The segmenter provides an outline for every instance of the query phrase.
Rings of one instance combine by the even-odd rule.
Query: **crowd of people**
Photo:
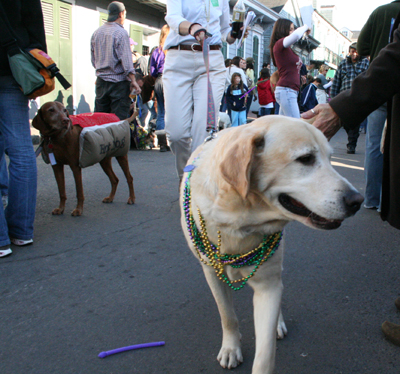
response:
[[[271,37],[270,50],[271,60],[277,71],[271,76],[271,64],[265,63],[260,71],[255,71],[254,59],[237,56],[224,61],[221,51],[222,42],[233,43],[237,40],[232,36],[228,0],[210,3],[208,8],[202,0],[185,1],[167,1],[166,25],[162,28],[159,43],[148,56],[142,56],[135,51],[136,42],[130,38],[123,26],[126,18],[126,10],[123,3],[115,1],[109,4],[107,22],[93,33],[91,41],[91,61],[96,71],[95,112],[115,113],[120,119],[128,119],[130,111],[137,109],[140,123],[143,128],[153,120],[161,151],[173,150],[179,180],[191,153],[207,138],[207,108],[213,107],[218,111],[228,113],[232,126],[240,126],[246,123],[252,101],[259,100],[258,116],[277,114],[297,118],[317,117],[314,123],[329,139],[343,126],[348,134],[347,153],[355,153],[360,126],[366,130],[366,152],[365,156],[366,184],[365,208],[380,210],[382,219],[400,230],[399,148],[397,142],[400,137],[399,69],[400,57],[400,0],[376,9],[362,30],[358,42],[351,44],[347,55],[339,65],[332,80],[327,79],[328,65],[321,65],[317,75],[313,66],[305,66],[302,60],[290,47],[311,32],[311,25],[304,25],[296,29],[292,21],[285,19],[276,20]],[[7,50],[3,45],[0,54],[0,184],[3,206],[0,210],[0,258],[12,254],[11,245],[24,246],[32,243],[36,196],[36,162],[31,140],[28,113],[28,98],[23,95],[12,75],[7,57]],[[25,1],[16,0],[12,3],[2,2],[1,12],[14,31],[20,48],[39,48],[46,53],[46,44],[40,0]],[[386,337],[400,346],[400,326],[386,321],[382,327]],[[380,147],[385,120],[387,125],[383,156]],[[210,47],[206,62],[202,52],[206,39]],[[210,86],[214,95],[206,95]],[[5,159],[5,153],[10,158],[7,166]],[[242,29],[245,38],[249,31]],[[400,299],[396,303],[400,310]]]

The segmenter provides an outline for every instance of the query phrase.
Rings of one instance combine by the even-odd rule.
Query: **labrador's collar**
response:
[[[196,167],[194,163],[198,157],[191,164],[186,166],[184,170],[187,174],[185,181],[184,192],[183,207],[187,226],[190,238],[198,254],[200,261],[209,266],[214,268],[219,279],[225,283],[235,291],[242,289],[249,279],[254,276],[259,267],[271,257],[278,248],[283,235],[282,231],[269,235],[264,235],[263,241],[254,249],[244,254],[221,254],[220,250],[221,246],[221,234],[218,230],[218,244],[216,245],[211,242],[208,237],[205,221],[201,213],[199,207],[197,210],[200,222],[200,230],[197,228],[193,214],[191,204],[191,193],[190,178],[192,173]],[[230,280],[223,270],[228,265],[237,268],[254,265],[254,268],[248,276],[234,280]],[[238,288],[234,285],[238,283]]]

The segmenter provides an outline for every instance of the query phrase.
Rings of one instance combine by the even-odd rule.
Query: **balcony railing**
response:
[[[343,59],[344,58],[335,53],[331,50],[326,47],[318,47],[312,52],[312,56],[311,59],[313,60],[326,61],[334,65],[338,66]]]

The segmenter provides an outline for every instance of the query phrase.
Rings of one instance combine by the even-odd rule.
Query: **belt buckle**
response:
[[[191,48],[193,52],[197,52],[194,48],[195,45],[197,45],[201,46],[200,43],[193,43],[192,45],[191,43]]]

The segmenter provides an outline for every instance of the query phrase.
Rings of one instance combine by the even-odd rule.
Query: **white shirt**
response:
[[[230,23],[229,0],[167,0],[167,13],[165,19],[170,27],[170,32],[166,39],[164,46],[165,49],[182,44],[188,44],[197,43],[196,39],[190,35],[183,36],[179,35],[179,25],[184,21],[201,24],[207,31],[213,35],[210,41],[210,45],[221,45],[223,40],[225,42],[228,35],[231,29]]]

